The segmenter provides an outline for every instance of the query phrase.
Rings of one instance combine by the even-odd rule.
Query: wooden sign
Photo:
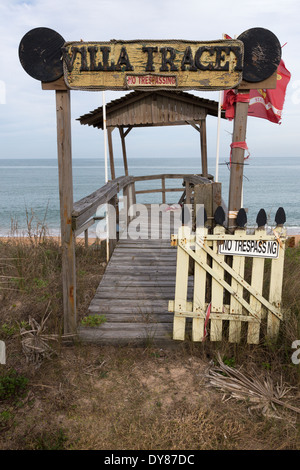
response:
[[[162,41],[133,41],[87,42],[67,42],[62,49],[63,58],[64,76],[67,86],[72,89],[113,90],[144,89],[155,89],[159,88],[213,90],[236,88],[242,79],[244,48],[243,42],[239,40],[224,40],[205,42],[183,41]]]
[[[224,255],[229,255],[249,257],[274,258],[273,259],[278,258],[279,250],[279,243],[275,240],[248,240],[226,240],[221,245],[220,243],[218,253]]]

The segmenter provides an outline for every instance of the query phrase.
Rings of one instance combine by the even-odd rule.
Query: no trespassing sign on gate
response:
[[[279,243],[275,240],[269,240],[265,241],[261,240],[226,240],[220,245],[218,250],[219,254],[228,255],[233,255],[249,257],[273,258],[278,258],[279,250]]]

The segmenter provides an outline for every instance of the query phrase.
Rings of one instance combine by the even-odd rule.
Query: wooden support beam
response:
[[[110,165],[111,171],[111,179],[114,180],[115,178],[115,171],[114,160],[113,149],[112,136],[112,132],[114,128],[115,127],[107,127],[107,134],[109,150]]]
[[[128,168],[127,157],[125,139],[125,135],[124,130],[122,126],[120,126],[119,129],[119,131],[121,139],[122,151],[123,155],[124,171],[126,176],[128,176]]]
[[[42,89],[45,90],[68,91],[66,90],[70,89],[66,86],[64,79],[64,77],[63,76],[58,79],[54,81],[50,82],[41,82]]]
[[[201,154],[202,174],[203,177],[208,177],[208,173],[207,154],[207,147],[206,126],[206,119],[202,119],[204,120],[201,120],[200,131],[200,136]]]
[[[202,119],[200,122],[199,128],[195,121],[191,120],[185,121],[189,124],[196,130],[200,133],[200,142],[201,156],[202,176],[206,178],[208,177],[207,153],[207,147],[206,126],[206,119]]]
[[[71,130],[70,94],[70,90],[56,90],[57,142],[60,204],[61,232],[62,256],[62,273],[63,295],[64,329],[64,334],[76,332],[76,279],[75,256],[75,235],[72,228],[73,192],[72,169]]]
[[[236,225],[236,221],[237,213],[242,206],[243,171],[244,169],[244,149],[238,147],[236,148],[232,148],[231,158],[230,179],[229,193],[228,212],[229,210],[228,221],[229,228],[234,228]],[[233,134],[232,142],[244,142],[246,138],[247,117],[249,102],[237,102],[235,105],[235,112]],[[239,94],[248,94],[249,90],[239,90]]]
[[[248,82],[244,80],[242,80],[238,87],[239,90],[244,89],[248,90],[253,89],[276,89],[277,81],[277,69],[271,76],[264,80],[259,82]]]
[[[162,202],[163,204],[166,203],[166,192],[165,179],[163,176],[161,180],[162,186]]]
[[[124,133],[124,137],[126,137],[132,129],[133,127],[134,126],[129,126],[125,132]]]
[[[207,184],[200,184],[194,185],[194,210],[196,215],[197,209],[197,205],[203,204],[208,218],[206,225],[207,228],[212,228],[213,224],[213,213],[214,215],[213,208],[213,186],[211,182]]]

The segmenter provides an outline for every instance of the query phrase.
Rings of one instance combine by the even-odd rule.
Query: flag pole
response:
[[[219,156],[220,138],[220,129],[221,111],[221,103],[222,93],[220,90],[219,94],[218,113],[217,135],[217,140],[216,157],[216,161],[215,178],[215,182],[218,182],[219,164]]]
[[[103,120],[104,142],[104,149],[105,171],[105,185],[108,181],[108,172],[107,151],[107,137],[106,116],[106,106],[105,95],[105,91],[102,91],[102,100]],[[109,232],[108,207],[106,207],[106,255],[107,263],[109,260]]]
[[[109,182],[108,181],[108,172],[107,153],[107,136],[106,117],[106,110],[105,93],[106,92],[102,91],[102,101],[103,117],[103,121],[104,141],[104,147],[105,167],[105,183]]]
[[[218,113],[217,135],[217,139],[216,156],[216,161],[215,178],[215,182],[218,182],[219,176],[219,157],[220,137],[220,132],[221,112],[221,107],[222,91],[219,91]],[[225,34],[223,32],[222,37],[223,40],[225,38]]]

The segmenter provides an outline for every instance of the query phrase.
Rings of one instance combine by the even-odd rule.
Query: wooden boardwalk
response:
[[[175,233],[176,228],[172,227],[166,235],[166,231],[162,238],[154,240],[149,239],[139,239],[135,240],[129,239],[119,240],[89,308],[89,314],[98,315],[105,315],[107,321],[98,327],[80,327],[78,332],[81,339],[88,342],[123,344],[128,343],[163,343],[172,341],[173,323],[173,313],[168,311],[168,301],[174,299],[175,291],[176,261],[177,249],[171,246],[170,237],[170,232]]]

